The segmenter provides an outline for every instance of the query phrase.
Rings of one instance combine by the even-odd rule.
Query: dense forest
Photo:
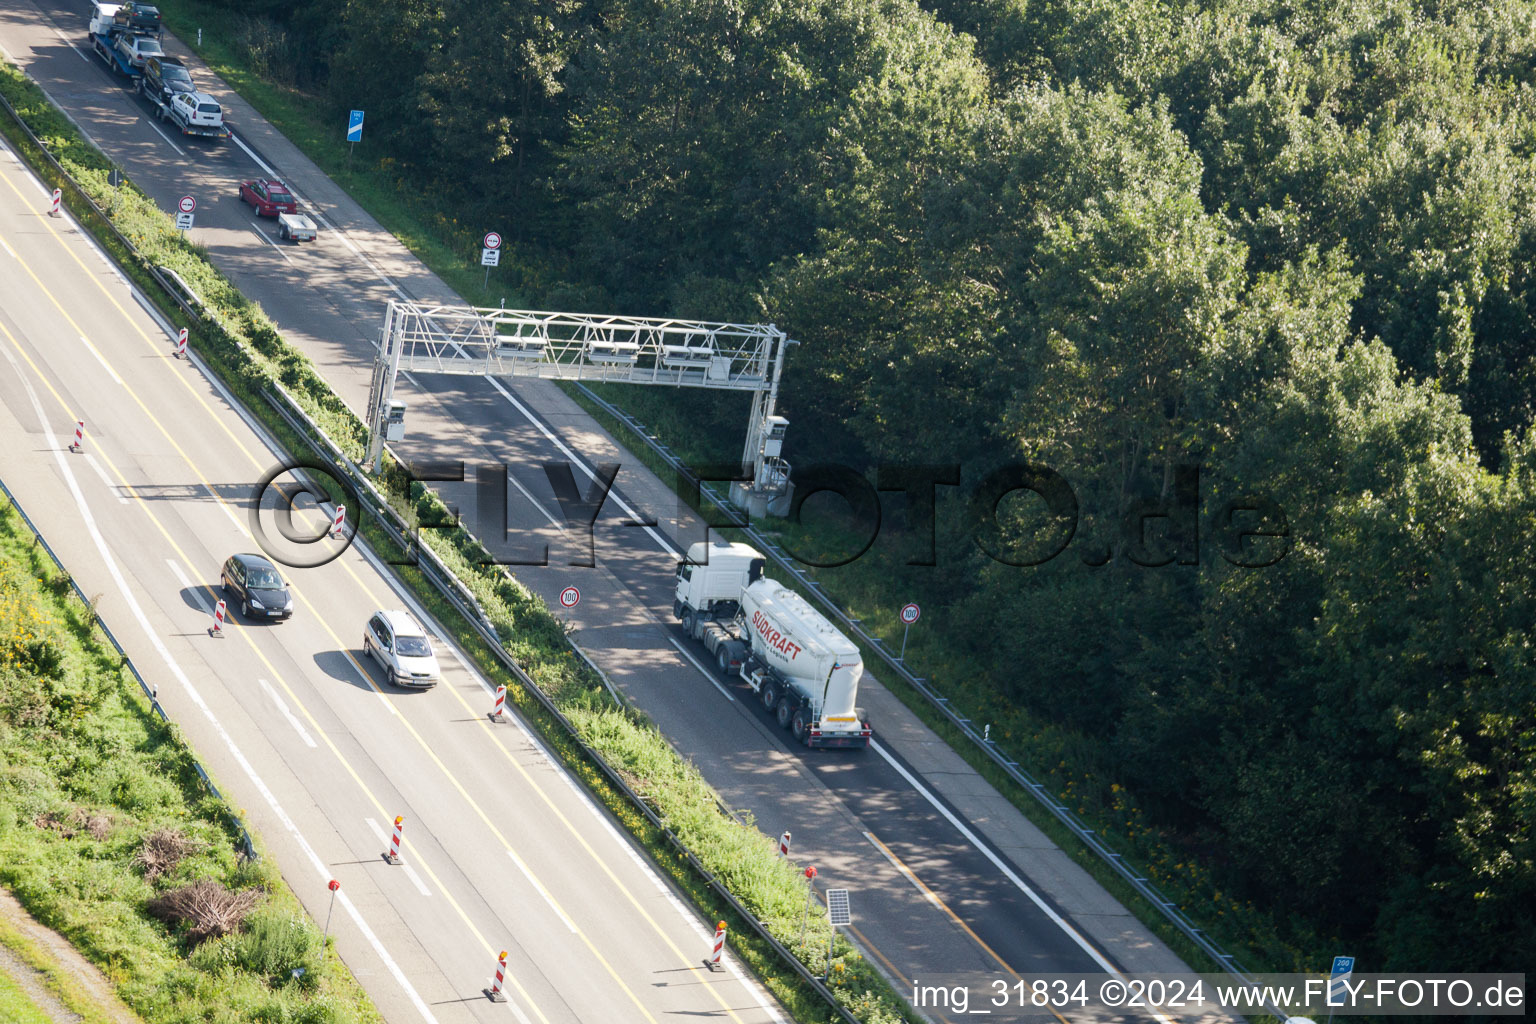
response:
[[[959,464],[969,480],[1003,461],[1051,466],[1071,481],[1082,510],[1075,547],[1044,565],[1018,568],[953,542],[928,590],[987,642],[973,652],[1012,703],[1107,743],[1117,774],[1168,828],[1203,837],[1221,883],[1310,934],[1338,937],[1374,969],[1525,969],[1536,960],[1536,597],[1536,1],[1469,0],[822,0],[315,0],[220,0],[248,14],[248,48],[268,71],[338,109],[367,108],[368,150],[418,191],[478,196],[464,223],[507,225],[531,301],[541,306],[774,321],[800,340],[784,392],[800,459]],[[1229,498],[1262,493],[1284,510],[1287,552],[1276,565],[1244,569],[1202,546],[1198,565],[1139,566],[1118,527],[1128,509],[1167,497],[1194,464],[1206,519]],[[1037,504],[1009,498],[990,546],[1007,561],[1028,561],[1043,524]]]

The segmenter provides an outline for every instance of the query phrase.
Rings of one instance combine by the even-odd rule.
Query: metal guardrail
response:
[[[815,974],[770,932],[757,917],[719,881],[611,765],[582,739],[570,722],[505,649],[476,598],[428,546],[413,543],[407,534],[410,528],[361,471],[304,412],[280,384],[272,383],[278,395],[267,392],[265,398],[320,456],[342,470],[371,497],[375,517],[402,549],[427,556],[416,566],[480,634],[494,654],[568,734],[581,751],[600,770],[611,785],[630,801],[686,860],[706,885],[738,915],[798,976],[823,998],[845,1024],[860,1024]],[[203,304],[181,278],[149,262],[67,172],[1,93],[0,104],[57,173],[59,181],[98,218],[101,224],[156,282],[190,320],[219,322],[217,314]],[[151,688],[99,617],[96,621],[132,672],[162,720],[169,721]],[[62,571],[66,572],[19,505],[0,481],[2,490]],[[250,835],[238,815],[230,810],[248,858],[257,857]],[[195,758],[193,765],[213,796],[229,806]],[[71,586],[85,599],[71,576]],[[584,652],[572,642],[573,648],[587,660]],[[721,804],[723,812],[736,816]],[[198,303],[195,309],[187,297]]]
[[[1035,799],[1188,938],[1220,966],[1243,981],[1252,983],[1252,973],[1219,945],[1162,892],[1052,794],[1046,786],[1008,756],[969,719],[957,712],[926,678],[915,675],[904,663],[887,649],[884,640],[869,633],[822,590],[820,583],[812,578],[775,543],[749,525],[747,515],[707,482],[701,482],[680,457],[626,412],[600,397],[580,382],[574,386],[599,407],[627,427],[691,487],[698,486],[700,494],[744,524],[742,531],[781,568],[794,576],[816,600],[955,727],[1008,776]],[[1286,1015],[1277,1007],[1270,1008],[1282,1020]]]
[[[157,696],[157,690],[148,683],[114,634],[97,612],[94,605],[65,566],[10,489],[0,479],[0,491],[33,535],[35,543],[41,546],[55,566],[69,580],[70,588],[90,613],[92,626],[98,627],[139,685],[151,708],[162,722],[169,724],[171,720]],[[224,797],[201,764],[193,757],[192,766],[209,793],[224,806],[236,830],[241,853],[248,861],[259,859],[252,838],[240,816]]]
[[[195,320],[204,318],[202,311],[191,306],[179,293],[177,288],[161,269],[145,258],[136,247],[116,226],[104,210],[88,195],[62,166],[42,139],[37,136],[4,95],[0,92],[0,104],[36,149],[42,154],[61,182],[61,189],[67,187],[74,200],[83,204],[115,239],[166,292],[188,316]]]
[[[359,497],[366,495],[367,510],[402,551],[413,552],[419,557],[416,566],[477,632],[500,663],[530,693],[613,788],[620,792],[691,866],[708,887],[734,911],[766,944],[829,1004],[846,1024],[860,1024],[815,973],[787,948],[766,927],[693,853],[650,805],[599,752],[590,746],[560,709],[504,647],[494,627],[471,592],[429,547],[411,538],[411,525],[387,502],[361,468],[335,446],[327,436],[279,384],[264,394],[269,403],[315,452],[358,487]]]

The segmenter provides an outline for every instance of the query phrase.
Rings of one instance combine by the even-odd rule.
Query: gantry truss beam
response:
[[[538,377],[550,379],[621,382],[767,392],[775,383],[776,357],[786,335],[773,326],[393,302],[386,326],[389,344],[399,346],[398,369],[409,372]]]
[[[369,461],[377,472],[392,413],[395,384],[399,373],[541,378],[559,380],[614,382],[752,392],[753,402],[742,461],[752,469],[754,489],[777,495],[787,490],[789,468],[779,456],[785,422],[774,414],[785,349],[793,343],[774,325],[551,312],[391,301],[387,309],[370,392],[368,420],[371,429]]]

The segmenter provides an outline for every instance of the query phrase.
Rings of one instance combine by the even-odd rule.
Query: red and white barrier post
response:
[[[332,538],[339,536],[343,531],[345,523],[346,509],[345,505],[337,504],[333,519],[329,536]]]
[[[779,857],[787,857],[789,852],[791,841],[791,832],[787,830],[782,833],[779,842]]]
[[[49,214],[51,216],[58,216],[61,207],[62,193],[60,189],[56,188],[52,191],[51,198],[51,204]]]
[[[482,990],[490,1001],[499,1003],[508,1001],[503,990],[506,969],[506,963],[508,955],[507,951],[503,950],[499,954],[493,981],[491,988]]]
[[[724,921],[718,921],[715,933],[711,955],[701,962],[712,971],[716,970],[720,964],[724,948],[727,926]]]
[[[175,355],[179,358],[184,357],[187,351],[188,333],[188,329],[184,327],[179,329],[175,344]]]
[[[226,617],[226,603],[224,599],[219,599],[216,604],[213,617],[213,623],[209,630],[210,636],[222,636],[223,625]]]
[[[73,442],[67,448],[72,452],[78,452],[83,451],[83,441],[84,421],[77,421]]]
[[[403,830],[403,816],[397,816],[394,821],[394,830],[389,850],[383,853],[383,859],[394,866],[402,863],[400,852]]]
[[[494,709],[486,714],[490,722],[498,724],[503,720],[506,689],[505,685],[498,685],[496,691]]]

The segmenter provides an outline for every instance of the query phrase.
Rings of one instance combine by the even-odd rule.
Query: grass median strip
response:
[[[613,703],[596,675],[573,651],[558,620],[540,600],[499,567],[485,563],[484,549],[463,529],[424,531],[423,538],[475,596],[504,646],[576,730],[570,735],[486,649],[480,635],[417,569],[404,568],[400,575],[491,679],[508,685],[508,695],[543,737],[709,918],[734,916],[700,873],[601,773],[590,756],[602,757],[645,800],[709,875],[717,879],[811,970],[828,973],[828,983],[840,1004],[869,1024],[916,1018],[870,964],[839,936],[827,957],[828,927],[823,916],[814,916],[803,945],[798,944],[805,886],[795,865],[779,858],[773,840],[721,811],[715,792],[643,716]],[[197,321],[167,307],[167,314],[190,329],[190,343],[250,411],[292,452],[303,452],[307,443],[263,399],[272,382],[279,382],[325,435],[352,459],[362,458],[365,431],[302,355],[286,343],[267,316],[239,292],[145,195],[130,183],[114,189],[109,183],[110,162],[86,142],[25,77],[8,65],[0,65],[0,91],[83,193],[65,188],[71,209],[153,300],[165,304],[148,267],[170,267],[201,297],[208,315]],[[829,1019],[827,1004],[770,947],[736,921],[731,944],[795,1017],[806,1022]],[[436,495],[389,464],[379,483],[389,502],[408,522],[448,523],[452,517]],[[0,124],[20,154],[57,184],[68,184],[26,136],[7,120]],[[360,528],[371,545],[388,557],[402,557],[380,525],[365,521]],[[116,242],[111,225],[130,240],[132,251]]]
[[[335,1024],[370,1024],[380,1018],[270,863],[241,860],[229,809],[207,792],[176,729],[156,718],[118,656],[94,632],[92,613],[72,597],[67,577],[34,544],[31,532],[8,504],[0,512],[0,881],[43,924],[64,936],[111,979],[122,999],[147,1022],[277,1020]],[[184,893],[206,893],[210,899],[188,910]],[[228,906],[229,914],[209,916],[214,905]]]

